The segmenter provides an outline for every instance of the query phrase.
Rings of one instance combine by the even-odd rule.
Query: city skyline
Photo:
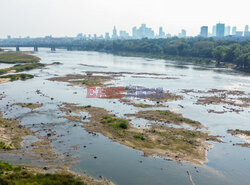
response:
[[[219,22],[211,27],[204,25],[200,27],[200,32],[196,35],[189,35],[187,34],[187,30],[183,29],[181,29],[178,33],[174,34],[173,35],[169,33],[161,26],[158,29],[158,31],[156,31],[145,24],[144,23],[139,26],[133,26],[131,30],[132,31],[125,30],[121,30],[114,26],[112,32],[106,32],[102,34],[99,35],[95,33],[94,34],[84,33],[79,33],[75,36],[71,36],[73,37],[71,38],[76,37],[87,39],[107,39],[105,40],[114,39],[132,39],[153,38],[161,38],[180,37],[178,38],[187,37],[193,37],[197,36],[206,37],[218,37],[231,36],[229,35],[236,36],[245,36],[249,37],[250,36],[249,25],[245,25],[243,30],[239,30],[237,26],[226,25],[223,23]],[[16,38],[31,38],[30,36],[24,37],[12,37],[11,35],[7,35],[7,39]],[[47,35],[46,36],[36,37],[32,37],[34,38],[51,37],[55,37],[57,36]],[[6,37],[4,38],[0,38],[1,39],[5,39]]]
[[[212,0],[208,3],[204,1],[192,0],[188,1],[178,0],[174,1],[164,0],[147,0],[149,1],[133,0],[124,1],[118,0],[100,1],[94,0],[90,1],[84,0],[55,0],[51,1],[47,0],[2,0],[0,10],[0,23],[1,27],[0,32],[0,38],[6,38],[7,35],[12,35],[12,37],[24,37],[28,36],[33,37],[39,37],[47,35],[51,35],[56,37],[73,36],[79,33],[102,34],[106,32],[112,32],[114,25],[121,30],[127,30],[129,34],[132,34],[131,29],[134,25],[146,24],[156,32],[158,32],[158,28],[162,26],[164,30],[172,35],[179,33],[181,29],[187,30],[187,35],[194,36],[200,33],[200,25],[206,25],[210,27],[216,22],[222,22],[228,25],[237,25],[239,30],[243,30],[245,25],[249,23],[248,6],[245,6],[245,0],[240,0],[235,3],[223,0],[219,1]]]

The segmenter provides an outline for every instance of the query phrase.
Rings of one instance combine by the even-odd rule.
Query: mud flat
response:
[[[92,179],[92,178],[85,175],[82,175],[74,173],[65,168],[55,166],[43,167],[43,168],[35,166],[27,166],[29,165],[23,166],[15,166],[8,163],[2,162],[0,160],[0,174],[1,184],[59,184],[82,185],[112,185],[112,183],[106,179],[100,180],[100,181]],[[54,171],[54,173],[48,173],[47,169]]]
[[[229,130],[226,132],[230,133],[230,134],[240,138],[246,142],[247,143],[236,143],[236,145],[240,145],[241,146],[250,148],[250,131],[248,130],[243,130],[238,129],[234,130]]]
[[[43,104],[35,103],[14,103],[16,104],[12,104],[15,105],[20,106],[24,108],[28,108],[32,110],[39,108],[43,106]]]
[[[151,127],[141,129],[135,128],[128,120],[117,117],[106,110],[102,108],[87,106],[78,106],[74,104],[69,104],[65,103],[60,106],[62,111],[69,115],[73,112],[74,113],[78,114],[81,112],[87,112],[90,116],[83,126],[89,133],[100,133],[115,141],[130,147],[136,149],[143,151],[145,156],[159,156],[180,162],[183,161],[187,161],[196,164],[202,165],[206,160],[206,152],[213,145],[207,141],[221,141],[215,136],[210,136],[207,132],[203,132],[195,130],[190,130],[179,128],[174,128],[166,126],[154,125],[149,126]],[[81,116],[79,116],[79,120],[83,120]]]
[[[125,98],[119,100],[119,101],[128,105],[131,105],[135,107],[144,108],[160,107],[167,107],[167,106],[160,104],[154,104],[156,105],[152,104],[138,103],[133,102],[131,99],[123,99]]]
[[[12,119],[4,119],[1,114],[1,111],[0,113],[0,142],[7,147],[3,147],[1,148],[15,149],[19,149],[21,148],[21,144],[20,144],[23,139],[22,138],[23,136],[32,135],[33,135],[33,132],[27,128],[21,125],[20,125],[19,121]]]
[[[33,63],[33,62],[35,63],[40,61],[40,58],[32,55],[27,54],[23,52],[6,51],[0,51],[0,63],[7,63],[11,64],[20,63]]]
[[[85,75],[77,74],[71,74],[61,77],[56,77],[48,79],[49,80],[51,81],[66,82],[70,83],[71,85],[82,86],[103,86],[104,84],[105,83],[112,80],[114,78],[107,76],[96,76],[89,74]]]
[[[200,122],[183,117],[181,114],[177,114],[167,110],[150,110],[146,111],[139,111],[138,113],[134,114],[126,114],[126,116],[133,116],[138,118],[142,118],[147,120],[163,122],[171,124],[181,125],[185,124],[190,126],[200,128],[204,127]]]

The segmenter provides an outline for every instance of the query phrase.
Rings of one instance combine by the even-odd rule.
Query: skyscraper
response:
[[[105,34],[105,39],[108,40],[110,39],[109,33],[107,31]]]
[[[208,37],[208,26],[203,26],[201,27],[200,36],[203,37]]]
[[[249,30],[249,26],[247,24],[245,27],[245,30],[243,31],[248,32]]]
[[[180,32],[178,36],[179,38],[186,37],[186,30],[182,29],[181,32],[181,34]]]
[[[116,27],[114,26],[113,32],[112,39],[117,39],[118,37]]]
[[[165,34],[162,27],[160,27],[159,30],[159,38],[164,38],[165,36]]]
[[[212,36],[216,36],[216,25],[214,25],[212,29]]]
[[[236,35],[236,34],[237,29],[235,25],[232,29],[232,35]]]
[[[216,23],[216,37],[224,37],[225,29],[225,24],[218,23],[217,25]]]
[[[225,27],[225,34],[223,35],[227,36],[231,34],[231,28],[232,27],[229,26]]]
[[[247,25],[245,26],[244,35],[246,37],[250,37],[250,35],[249,26]]]

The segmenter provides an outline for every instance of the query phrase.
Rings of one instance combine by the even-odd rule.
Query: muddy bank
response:
[[[114,79],[115,78],[113,78],[109,76],[95,76],[91,74],[84,75],[76,74],[70,74],[62,77],[58,77],[50,78],[47,80],[54,81],[63,82],[67,82],[71,84],[71,85],[82,86],[103,86],[104,84],[105,83]]]
[[[81,121],[84,123],[83,127],[90,133],[100,133],[115,141],[130,147],[136,149],[140,150],[144,152],[145,156],[154,156],[158,155],[162,157],[180,162],[185,161],[201,165],[206,161],[206,153],[212,145],[206,141],[220,141],[217,137],[213,136],[209,136],[208,133],[195,130],[179,129],[166,126],[152,125],[147,128],[135,128],[128,120],[117,117],[106,110],[102,108],[95,107],[89,106],[78,106],[74,104],[68,104],[66,103],[62,105],[60,110],[64,112],[69,116],[72,112],[78,114],[81,112],[86,112],[91,116],[87,119],[90,121]],[[78,119],[80,120],[84,120],[87,118],[82,118],[79,114]]]
[[[200,122],[183,117],[181,114],[177,114],[169,111],[167,110],[149,110],[147,111],[139,111],[138,113],[134,114],[126,114],[126,116],[133,116],[138,118],[142,118],[147,120],[163,122],[171,124],[181,125],[185,124],[193,127],[200,128],[204,127]]]
[[[236,143],[236,145],[239,145],[243,147],[247,147],[250,148],[250,131],[248,130],[243,130],[238,129],[234,130],[227,130],[227,132],[234,136],[235,136],[242,139],[245,143]]]
[[[161,107],[167,107],[167,106],[160,104],[152,104],[138,103],[133,102],[133,100],[129,99],[123,99],[125,98],[119,100],[119,101],[125,104],[135,106],[133,107],[146,108]]]

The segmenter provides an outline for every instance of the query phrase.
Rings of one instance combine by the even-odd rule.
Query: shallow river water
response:
[[[71,170],[89,175],[97,179],[101,175],[118,185],[156,185],[177,185],[191,184],[187,171],[189,171],[195,184],[210,185],[226,185],[230,184],[241,185],[250,184],[250,149],[235,145],[233,143],[243,143],[244,141],[227,133],[227,129],[237,129],[250,130],[250,108],[245,108],[240,112],[227,112],[223,114],[208,113],[207,109],[223,110],[223,105],[207,106],[195,104],[197,97],[203,95],[191,93],[183,93],[183,89],[205,90],[214,89],[237,90],[244,91],[249,97],[250,89],[250,76],[232,71],[227,70],[186,65],[171,61],[116,56],[104,53],[77,51],[67,51],[60,48],[55,52],[39,48],[39,52],[33,54],[41,58],[42,63],[50,64],[54,62],[59,62],[63,65],[49,65],[42,69],[31,70],[27,73],[35,74],[35,79],[0,84],[0,93],[4,92],[6,97],[0,100],[0,108],[5,118],[17,118],[25,125],[35,131],[45,127],[51,128],[56,131],[56,135],[64,135],[59,139],[64,142],[52,141],[52,145],[57,153],[67,153],[73,156],[77,163],[71,166]],[[86,71],[115,72],[153,73],[163,74],[174,79],[164,79],[154,78],[149,75],[140,75],[125,74],[117,79],[109,82],[116,86],[124,86],[133,85],[151,88],[160,88],[184,96],[183,100],[166,103],[172,111],[183,114],[184,117],[199,121],[210,129],[211,134],[222,136],[223,143],[215,143],[207,155],[208,161],[202,166],[193,165],[185,162],[181,164],[158,157],[144,157],[143,153],[112,141],[100,134],[94,136],[85,131],[79,123],[75,128],[74,123],[59,117],[60,113],[57,106],[65,102],[102,107],[121,117],[128,113],[134,113],[141,109],[121,103],[117,100],[86,98],[86,87],[70,86],[66,83],[49,81],[46,79],[57,76],[63,76],[67,74],[82,74]],[[5,106],[16,102],[37,103],[44,103],[37,113],[16,107],[10,109]],[[19,158],[0,154],[1,159],[16,163],[40,163],[34,159],[24,158],[20,162]],[[138,125],[147,123],[146,120],[133,119],[132,122]],[[72,145],[80,145],[78,150],[73,150]],[[35,90],[40,90],[45,96],[38,95]],[[23,144],[29,142],[32,138],[27,137]],[[46,126],[39,124],[46,122]],[[97,155],[97,159],[92,157]]]

